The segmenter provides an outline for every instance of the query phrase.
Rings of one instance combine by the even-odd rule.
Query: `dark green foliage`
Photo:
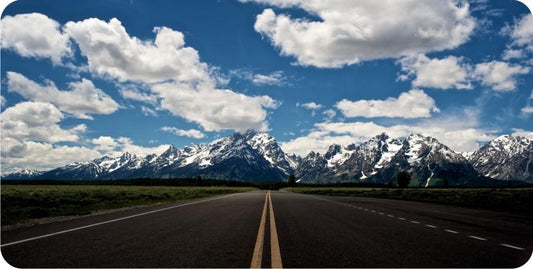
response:
[[[397,180],[397,183],[399,187],[404,188],[408,186],[411,180],[411,178],[408,172],[404,171],[399,171],[396,176]]]
[[[291,187],[296,185],[296,178],[294,174],[292,174],[290,175],[289,176],[287,180],[290,187],[291,185]]]
[[[36,218],[51,217],[89,214],[94,211],[111,209],[123,207],[169,202],[186,199],[193,199],[239,192],[252,191],[257,189],[248,187],[182,187],[160,186],[108,186],[85,185],[2,185],[1,192],[1,225],[14,224]]]

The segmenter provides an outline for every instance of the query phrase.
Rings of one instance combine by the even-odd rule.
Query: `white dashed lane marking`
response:
[[[380,215],[386,215],[389,217],[394,218],[395,216],[391,214],[386,214],[382,212],[377,211],[370,209],[365,208],[354,205],[343,203],[338,202],[338,204],[340,204],[357,209],[367,211],[374,213],[378,213]],[[502,243],[501,242],[500,246],[517,250],[525,250],[524,248],[508,244]],[[488,239],[481,237],[470,235],[470,238],[482,241],[488,241]],[[455,234],[459,234],[460,232],[454,230],[446,229],[443,228],[444,231],[450,233]],[[431,228],[436,229],[440,227],[433,225],[429,224],[425,224],[425,226]],[[420,224],[420,222],[418,221],[412,220],[408,222],[410,222],[416,224]],[[398,217],[396,218],[403,221],[407,221],[407,219],[402,217]]]
[[[524,248],[519,247],[507,244],[499,244],[502,246],[518,250],[524,250]]]
[[[483,241],[486,241],[487,239],[480,237],[471,235],[468,237],[475,239]]]

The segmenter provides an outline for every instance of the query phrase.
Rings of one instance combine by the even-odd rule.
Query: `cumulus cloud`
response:
[[[11,138],[2,137],[2,150],[1,155],[2,173],[9,173],[25,169],[48,170],[71,163],[90,160],[102,156],[98,151],[85,147],[76,146],[56,145],[44,142],[26,141],[21,141]]]
[[[459,89],[469,89],[473,88],[469,80],[468,72],[469,66],[462,63],[462,59],[454,56],[449,56],[442,59],[431,59],[422,54],[420,54],[414,57],[405,57],[399,60],[404,73],[399,79],[404,80],[410,77],[415,77],[411,84],[416,87],[427,87],[443,89],[448,89],[452,88]]]
[[[508,34],[512,40],[512,46],[523,47],[533,53],[533,16],[530,14],[526,14],[519,20],[518,20],[514,26],[507,26],[502,29],[503,32]]]
[[[63,129],[56,123],[62,120],[64,116],[61,111],[52,104],[39,102],[23,102],[8,108],[1,113],[2,137],[9,137],[20,140],[34,140],[47,142],[74,141],[78,140],[77,132]]]
[[[347,145],[353,143],[361,143],[378,134],[385,133],[392,137],[397,138],[404,137],[412,133],[418,133],[435,138],[446,145],[459,152],[468,152],[476,150],[480,145],[481,142],[485,142],[495,138],[490,131],[484,130],[479,128],[479,110],[471,108],[466,108],[458,112],[450,113],[434,119],[425,119],[413,124],[382,125],[374,122],[323,122],[314,124],[314,128],[305,136],[298,137],[288,141],[282,142],[280,144],[284,151],[297,154],[301,156],[305,156],[311,151],[322,153],[326,151],[331,144]]]
[[[21,14],[13,16],[5,16],[1,21],[2,26],[1,37],[1,43],[2,49],[9,49],[24,57],[49,58],[55,64],[60,64],[63,57],[70,57],[72,52],[68,35],[61,32],[59,23],[49,18],[45,15],[38,13],[30,13],[28,14]]]
[[[160,154],[164,152],[170,145],[164,144],[154,147],[145,147],[138,145],[134,144],[133,139],[126,137],[121,137],[115,138],[108,136],[101,136],[91,140],[95,150],[98,150],[101,154],[109,156],[116,157],[126,152],[139,156],[145,156],[151,154]]]
[[[499,61],[490,61],[492,62],[481,63],[476,65],[473,74],[476,78],[480,80],[483,85],[490,86],[493,90],[505,92],[506,91],[512,91],[516,89],[516,77],[519,75],[527,74],[531,71],[529,67],[525,67],[518,65],[512,65],[508,63]]]
[[[533,140],[533,131],[529,131],[522,129],[516,128],[511,129],[513,130],[512,136],[518,136],[525,137],[531,140]]]
[[[165,126],[161,128],[161,130],[167,132],[172,133],[178,136],[184,136],[193,138],[200,139],[205,137],[204,133],[198,130],[192,129],[187,130],[179,129],[175,127],[173,127]]]
[[[274,46],[280,49],[281,55],[294,56],[300,65],[333,68],[369,60],[398,57],[455,48],[467,41],[475,26],[475,19],[470,15],[468,3],[449,0],[438,1],[416,0],[390,1],[386,4],[372,0],[347,1],[301,0],[254,0],[256,2],[283,8],[299,8],[319,17],[322,20],[296,19],[284,14],[277,14],[271,9],[266,9],[257,16],[254,29],[265,37],[269,39]]]
[[[7,102],[5,98],[3,97],[5,96],[0,96],[0,106],[3,107],[4,107]]]
[[[146,93],[133,88],[124,87],[120,87],[119,90],[120,95],[124,98],[127,99],[143,102],[151,104],[157,104],[157,96],[152,94]]]
[[[87,160],[98,157],[100,154],[95,150],[89,148],[76,146],[56,145],[52,143],[59,142],[75,142],[79,140],[79,134],[84,133],[87,129],[86,124],[81,124],[68,129],[61,128],[58,124],[64,117],[60,110],[51,104],[39,102],[23,102],[8,108],[0,114],[2,134],[1,143],[1,156],[2,172],[5,173],[23,169],[50,169],[73,162]]]
[[[508,48],[503,52],[502,57],[503,60],[508,61],[514,59],[521,59],[525,57],[526,57],[526,53],[521,49],[512,49]]]
[[[33,81],[18,73],[12,72],[7,72],[8,86],[8,91],[18,93],[27,99],[40,102],[48,102],[54,104],[61,110],[74,116],[79,118],[92,119],[88,114],[110,114],[116,111],[119,106],[112,98],[101,90],[95,87],[91,80],[83,79],[78,82],[73,82],[69,83],[70,91],[60,91],[52,82],[48,81],[46,85],[40,85]]]
[[[188,84],[178,83],[160,83],[162,84],[153,85],[151,89],[161,97],[161,107],[168,110],[174,115],[180,116],[190,121],[195,122],[201,126],[207,131],[215,131],[229,129],[233,129],[239,131],[244,131],[248,129],[253,129],[263,131],[268,131],[267,117],[267,113],[266,109],[274,109],[278,107],[280,103],[266,95],[262,96],[249,96],[228,90],[216,89],[209,85],[200,84],[195,87]]]
[[[114,18],[107,22],[95,18],[91,18],[78,22],[69,22],[65,25],[64,29],[78,44],[83,55],[87,56],[89,68],[93,72],[100,75],[117,79],[122,82],[126,81],[148,85],[152,94],[147,94],[131,88],[120,89],[120,93],[125,98],[155,104],[177,116],[198,124],[208,131],[213,131],[233,129],[239,131],[249,129],[268,130],[267,115],[267,109],[276,109],[280,103],[267,96],[249,96],[226,89],[217,89],[218,78],[210,73],[210,67],[205,63],[201,62],[197,51],[190,47],[186,48],[183,33],[164,27],[155,27],[154,32],[156,36],[154,41],[144,41],[129,35],[118,19]],[[267,83],[272,83],[276,76],[272,78],[264,77],[255,77],[256,82]]]
[[[76,42],[79,46],[82,54],[87,57],[90,70],[102,76],[110,76],[121,81],[137,81],[151,83],[173,79],[177,81],[202,81],[209,77],[207,64],[200,62],[198,52],[190,47],[186,47],[183,34],[166,27],[154,27],[153,31],[156,35],[154,42],[140,40],[135,37],[130,37],[118,19],[114,18],[107,22],[95,18],[91,18],[82,21],[66,23],[64,29]]]
[[[344,99],[336,103],[336,107],[347,117],[364,117],[368,118],[379,117],[419,118],[426,118],[431,117],[431,112],[440,112],[436,105],[434,99],[424,93],[424,91],[416,89],[413,89],[408,92],[404,92],[397,98],[390,97],[385,100],[367,100],[351,101]]]
[[[301,107],[312,111],[312,116],[315,116],[317,110],[319,110],[323,108],[323,106],[314,102],[302,103],[297,102],[296,105],[297,107]]]

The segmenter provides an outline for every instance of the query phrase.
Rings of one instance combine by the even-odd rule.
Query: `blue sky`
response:
[[[47,169],[70,163],[128,151],[138,154],[160,152],[171,144],[180,147],[194,143],[206,143],[234,132],[254,129],[271,133],[286,151],[304,155],[311,151],[324,151],[331,143],[344,144],[360,142],[384,131],[395,138],[417,133],[433,136],[457,151],[473,151],[480,145],[502,134],[510,134],[533,138],[533,20],[526,6],[514,0],[428,1],[410,0],[396,1],[380,6],[379,1],[222,0],[182,1],[34,1],[22,0],[10,4],[2,14],[1,86],[2,104],[2,173],[22,169]]]

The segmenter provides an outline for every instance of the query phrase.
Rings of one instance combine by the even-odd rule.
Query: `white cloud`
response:
[[[283,74],[283,71],[276,71],[269,74],[254,74],[252,80],[254,84],[263,86],[264,85],[275,85],[279,86],[284,84],[286,83],[286,79]]]
[[[402,66],[402,71],[406,73],[400,79],[404,80],[410,77],[417,77],[412,81],[412,85],[416,87],[427,87],[443,89],[448,89],[452,88],[461,89],[470,89],[473,87],[469,81],[468,74],[469,65],[462,64],[462,59],[454,56],[449,56],[442,59],[431,59],[422,54],[420,54],[415,57],[405,57],[399,60]]]
[[[197,123],[207,131],[215,131],[229,129],[240,131],[251,129],[264,131],[268,130],[267,117],[267,111],[264,109],[275,109],[281,104],[268,96],[248,96],[228,90],[215,89],[210,85],[201,84],[194,87],[188,84],[176,83],[163,83],[161,84],[153,85],[151,89],[161,97],[161,107],[168,110],[173,114]]]
[[[118,145],[118,144],[115,140],[115,139],[109,136],[98,136],[100,137],[91,140],[91,144],[95,145],[94,149],[103,152],[107,152],[115,150],[115,149]]]
[[[331,144],[347,145],[353,143],[361,143],[378,134],[385,133],[392,137],[397,138],[404,137],[412,133],[418,133],[436,138],[442,143],[459,152],[468,152],[476,150],[480,146],[480,142],[484,142],[489,141],[494,138],[491,131],[484,130],[479,128],[479,110],[469,107],[454,113],[447,113],[437,118],[425,119],[413,124],[399,124],[386,126],[378,124],[374,122],[329,122],[316,123],[313,128],[307,135],[295,138],[280,144],[284,151],[290,153],[295,153],[301,156],[305,156],[311,151],[322,153],[326,151]]]
[[[283,14],[277,14],[271,9],[266,9],[258,15],[254,26],[255,30],[270,40],[273,45],[280,49],[280,55],[295,56],[299,65],[322,67],[339,67],[369,60],[398,57],[455,48],[467,41],[475,26],[475,20],[469,13],[468,3],[449,0],[445,1],[417,0],[389,1],[385,4],[374,0],[344,1],[302,0],[255,0],[255,2],[286,8],[293,7],[300,8],[318,17],[322,20],[295,19]]]
[[[164,152],[170,145],[164,144],[154,147],[146,147],[135,145],[131,139],[126,137],[121,137],[115,138],[108,136],[101,136],[90,141],[94,145],[94,149],[98,150],[101,154],[109,156],[116,157],[126,152],[139,156],[145,156],[151,154],[160,154]]]
[[[13,138],[19,140],[33,140],[49,142],[70,141],[77,141],[78,137],[76,133],[79,132],[79,128],[72,131],[62,129],[57,123],[62,120],[64,116],[61,111],[51,104],[39,102],[24,102],[8,108],[0,114],[2,131],[2,136]]]
[[[152,104],[157,104],[157,96],[152,94],[148,94],[140,91],[136,89],[124,87],[120,87],[119,90],[120,95],[124,98],[147,103]]]
[[[4,107],[7,102],[5,98],[3,97],[5,96],[0,96],[0,106],[3,107]]]
[[[531,103],[532,103],[533,97],[533,90],[532,90],[526,106],[521,109],[522,113],[529,114],[533,113],[533,107]]]
[[[312,111],[312,116],[315,116],[317,110],[319,110],[323,108],[323,106],[314,102],[302,103],[301,105],[298,101],[296,104],[297,107],[302,107],[304,108]]]
[[[530,14],[526,14],[518,21],[517,21],[515,25],[511,27],[506,27],[502,30],[506,33],[508,33],[512,40],[512,45],[525,48],[533,53],[533,16]]]
[[[165,126],[161,128],[161,130],[167,132],[172,133],[178,136],[184,136],[193,138],[200,139],[205,137],[204,133],[198,130],[192,129],[187,130],[179,129],[175,127],[173,127]]]
[[[344,99],[336,103],[336,107],[347,117],[364,117],[368,118],[379,117],[419,118],[424,117],[424,118],[431,117],[431,112],[439,112],[439,109],[436,107],[434,99],[427,95],[422,90],[414,89],[408,92],[404,92],[397,98],[390,97],[385,100],[367,100],[351,101]]]
[[[48,102],[53,104],[63,111],[79,118],[92,119],[88,114],[110,114],[114,112],[118,109],[118,104],[109,96],[101,90],[95,87],[91,80],[83,79],[79,82],[75,82],[69,83],[70,91],[60,91],[52,82],[48,81],[46,85],[42,86],[18,73],[12,72],[7,72],[8,88],[8,92],[17,92],[25,98],[33,101],[44,102]]]
[[[511,129],[513,130],[512,136],[520,136],[528,138],[529,140],[533,140],[533,132],[522,129],[516,128]]]
[[[242,79],[251,81],[254,84],[258,86],[279,86],[288,85],[287,78],[282,71],[275,71],[269,74],[265,74],[255,73],[251,70],[246,68],[240,68],[242,69],[237,69],[229,71],[229,75]]]
[[[21,141],[11,138],[2,137],[2,150],[1,155],[2,173],[9,173],[24,169],[48,170],[75,162],[85,161],[97,158],[101,156],[98,151],[85,147],[74,146],[56,145],[44,142],[26,141]]]
[[[156,117],[157,116],[157,112],[150,108],[143,106],[141,106],[141,110],[143,114],[143,115],[148,116],[152,116]]]
[[[78,44],[83,55],[87,56],[89,68],[94,72],[100,75],[113,77],[123,81],[137,81],[149,83],[159,82],[171,79],[178,81],[202,81],[210,78],[207,64],[200,62],[198,52],[190,47],[185,47],[184,35],[180,32],[164,27],[154,27],[153,31],[156,35],[155,41],[144,41],[134,37],[130,37],[118,19],[114,18],[107,22],[95,18],[91,18],[82,21],[66,23],[64,29]]]
[[[495,61],[490,62],[477,64],[475,67],[474,74],[475,77],[480,80],[483,85],[490,86],[497,91],[511,91],[515,90],[517,81],[516,80],[516,76],[530,73],[530,67],[523,67],[519,65],[511,65],[505,62]]]
[[[325,115],[325,120],[328,121],[332,120],[336,115],[336,112],[332,109],[328,109],[324,111],[323,110],[322,114]]]
[[[525,57],[526,57],[526,53],[521,49],[512,49],[508,48],[503,52],[502,57],[503,60],[508,61],[512,59],[521,59]]]
[[[296,106],[298,107],[302,107],[306,109],[313,110],[318,110],[323,108],[323,106],[314,102],[309,102],[307,103],[301,103],[303,104],[297,103]]]
[[[36,13],[30,13],[28,14],[21,14],[13,16],[5,16],[1,21],[2,26],[1,35],[1,43],[2,49],[9,49],[14,51],[24,57],[49,58],[55,64],[60,64],[63,57],[70,57],[72,52],[68,35],[61,33],[59,23],[42,14]]]
[[[239,131],[249,129],[268,130],[267,115],[267,109],[276,109],[280,103],[267,96],[248,96],[225,89],[217,89],[216,84],[219,80],[211,74],[209,66],[201,61],[197,51],[190,47],[185,47],[184,37],[182,33],[165,27],[154,27],[156,36],[154,41],[144,41],[134,37],[130,37],[118,19],[114,18],[107,22],[94,18],[78,22],[69,22],[64,26],[65,30],[78,44],[83,55],[87,56],[91,71],[106,77],[116,78],[120,81],[132,81],[147,84],[154,95],[150,95],[131,89],[121,89],[121,93],[125,98],[152,103],[159,101],[159,106],[175,115],[197,123],[208,131],[213,131],[233,129]],[[257,78],[261,82],[266,82],[265,78]]]

